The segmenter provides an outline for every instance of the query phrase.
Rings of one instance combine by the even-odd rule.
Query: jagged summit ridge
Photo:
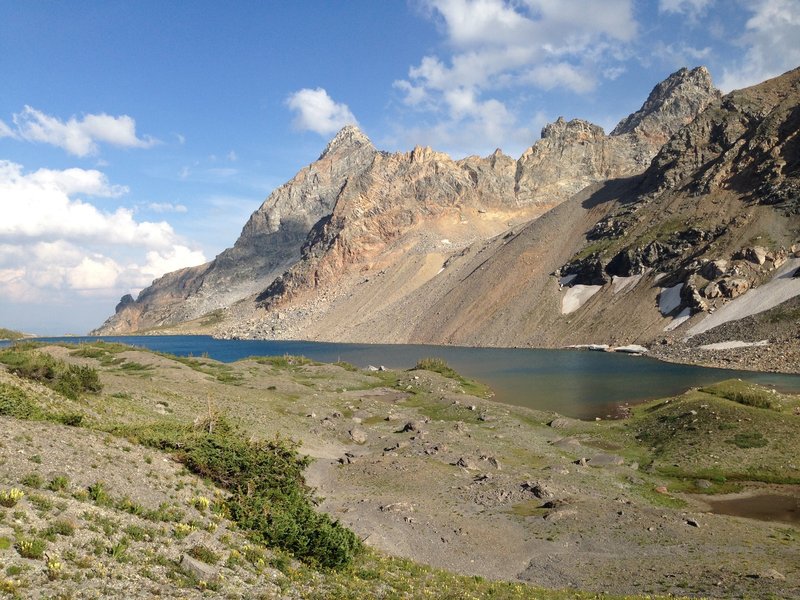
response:
[[[717,101],[721,96],[720,92],[714,88],[710,73],[705,67],[701,66],[693,69],[682,68],[655,86],[640,109],[620,121],[610,135],[615,136],[631,133],[638,131],[646,135],[657,134],[663,136],[665,131],[670,138],[681,126],[686,124],[709,104],[709,97]]]
[[[345,126],[337,132],[320,155],[318,160],[321,160],[330,155],[339,152],[367,147],[374,149],[372,142],[361,130],[356,124],[345,125]]]

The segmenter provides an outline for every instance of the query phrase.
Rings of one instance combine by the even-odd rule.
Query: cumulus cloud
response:
[[[724,70],[719,87],[724,91],[746,87],[780,74],[797,66],[800,62],[800,4],[795,0],[759,0],[745,5],[753,14],[747,21],[744,34],[736,42],[746,48],[743,60]]]
[[[466,130],[494,136],[482,142],[491,146],[508,142],[508,134],[516,130],[514,111],[501,98],[513,89],[537,88],[546,91],[559,89],[574,93],[585,94],[595,89],[601,78],[613,78],[619,75],[625,46],[636,37],[638,29],[633,13],[632,0],[608,0],[600,3],[589,0],[562,1],[556,0],[423,0],[422,5],[428,16],[436,22],[445,36],[446,56],[429,54],[408,69],[408,77],[394,82],[404,104],[417,111],[429,112],[438,119],[433,129],[439,131],[443,137],[455,140]]]
[[[7,137],[17,137],[12,130],[4,121],[0,120],[0,138]]]
[[[346,104],[336,102],[330,97],[325,89],[321,88],[312,89],[304,88],[290,95],[286,101],[287,106],[296,113],[293,124],[298,129],[312,131],[324,136],[334,133],[347,124],[357,124],[357,120]]]
[[[103,173],[94,170],[68,169],[61,171],[45,169],[25,173],[21,165],[7,161],[0,161],[0,295],[10,301],[23,302],[49,301],[72,294],[116,297],[123,291],[139,289],[167,271],[205,262],[202,252],[189,248],[167,222],[136,221],[132,210],[120,207],[112,211],[102,210],[85,198],[119,196],[127,191],[126,187],[111,185]]]
[[[659,0],[658,9],[660,13],[668,13],[683,15],[695,19],[704,13],[713,2],[713,0]]]
[[[103,114],[88,114],[79,119],[74,116],[65,122],[32,107],[26,105],[22,111],[13,115],[13,129],[0,121],[0,137],[6,136],[27,141],[44,143],[59,147],[76,156],[82,157],[99,153],[98,143],[104,143],[119,147],[130,148],[148,148],[159,142],[151,136],[137,137],[135,120],[128,115],[114,116]]]
[[[154,212],[159,213],[184,213],[188,212],[188,208],[182,204],[175,204],[167,202],[162,203],[151,203],[147,204],[146,208]]]

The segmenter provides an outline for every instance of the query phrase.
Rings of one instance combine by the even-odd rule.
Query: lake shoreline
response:
[[[574,418],[588,420],[613,418],[629,406],[657,398],[678,395],[693,387],[702,387],[725,379],[738,378],[800,394],[800,378],[795,375],[716,369],[660,360],[648,355],[636,356],[621,352],[576,352],[574,348],[500,348],[391,344],[339,344],[327,342],[272,340],[226,340],[197,335],[183,336],[146,336],[124,336],[44,338],[38,340],[60,343],[79,343],[103,340],[136,345],[171,354],[196,357],[205,356],[228,363],[252,356],[301,355],[323,363],[348,362],[365,369],[385,367],[401,370],[412,369],[422,358],[439,357],[464,376],[487,385],[495,394],[495,400],[505,404],[555,412]]]

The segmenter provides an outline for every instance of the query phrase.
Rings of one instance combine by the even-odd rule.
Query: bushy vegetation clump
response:
[[[0,350],[0,362],[7,365],[11,372],[21,377],[41,383],[70,399],[77,400],[82,393],[97,393],[101,391],[102,387],[97,371],[87,366],[69,364],[50,355],[37,351],[35,345],[29,344],[16,344],[16,345]]]
[[[455,370],[449,366],[445,359],[438,357],[427,357],[419,360],[411,370],[424,370],[441,374],[443,376],[454,380],[460,384],[466,393],[480,397],[490,397],[491,393],[488,387],[476,381],[465,378]]]
[[[748,406],[767,409],[773,408],[773,401],[774,397],[769,390],[763,387],[738,380],[730,379],[701,389],[700,391],[720,397]]]
[[[0,327],[0,340],[15,340],[20,339],[24,337],[23,333],[18,331]]]
[[[362,544],[355,534],[325,514],[315,510],[313,492],[304,482],[303,472],[311,459],[298,454],[296,444],[283,440],[253,441],[225,418],[216,416],[199,425],[180,429],[155,426],[128,432],[143,443],[174,452],[190,470],[213,481],[230,492],[226,505],[231,518],[256,541],[288,550],[300,559],[323,568],[339,568],[348,565],[361,550]]]

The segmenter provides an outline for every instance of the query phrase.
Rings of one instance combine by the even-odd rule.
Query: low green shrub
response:
[[[732,379],[699,389],[702,392],[712,394],[738,403],[744,405],[759,408],[769,409],[773,407],[773,396],[770,390],[763,387],[738,380]]]
[[[12,385],[0,381],[0,416],[8,416],[20,419],[38,419],[43,417],[42,411],[26,391]]]
[[[272,545],[289,551],[302,560],[324,568],[339,568],[348,565],[363,547],[354,533],[326,515],[315,510],[313,493],[305,483],[302,473],[311,460],[298,454],[296,444],[284,440],[252,441],[225,418],[221,417],[183,430],[161,425],[126,432],[143,443],[176,453],[178,458],[193,472],[209,479],[232,493],[225,503],[231,518],[257,542]]]
[[[34,559],[38,560],[42,559],[47,546],[46,541],[40,538],[22,538],[17,541],[15,546],[18,552],[23,558]]]
[[[768,446],[768,440],[759,432],[746,432],[737,434],[731,439],[727,441],[742,449],[757,448]]]
[[[21,377],[41,383],[69,398],[75,400],[83,393],[98,393],[102,388],[97,371],[91,367],[66,363],[49,355],[35,350],[35,346],[28,344],[16,344],[13,346],[0,350],[0,361],[8,366],[11,372]]]

